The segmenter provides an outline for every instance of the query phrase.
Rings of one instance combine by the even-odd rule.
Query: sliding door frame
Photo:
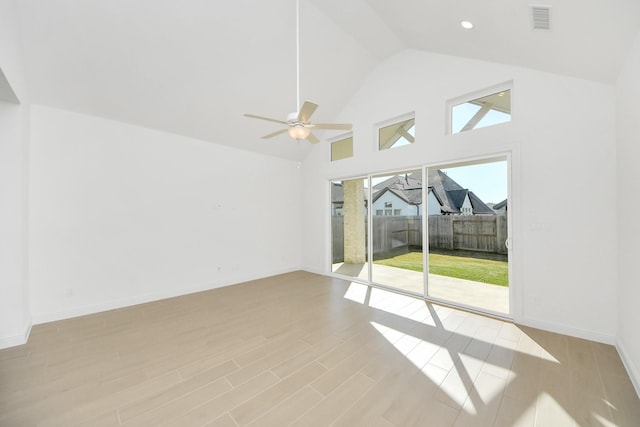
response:
[[[333,181],[353,179],[366,179],[368,183],[367,230],[367,256],[368,280],[363,280],[356,277],[346,276],[332,271],[331,255],[329,255],[326,265],[328,265],[328,275],[334,277],[422,299],[425,301],[511,321],[520,317],[518,313],[520,307],[517,288],[517,282],[514,278],[514,263],[520,264],[515,254],[513,242],[513,168],[514,154],[512,148],[499,152],[460,159],[425,163],[415,166],[389,170],[371,172],[365,175],[361,174],[353,176],[330,178],[328,182],[329,187]],[[429,271],[428,194],[427,170],[436,167],[440,169],[450,167],[457,167],[482,163],[490,163],[494,161],[507,161],[507,245],[509,290],[509,313],[502,313],[439,298],[431,297],[428,292],[429,282],[428,276]],[[371,202],[373,177],[388,174],[401,173],[410,170],[422,170],[422,195],[423,205],[422,209],[423,273],[423,293],[420,294],[373,281],[373,257],[372,220],[373,212]],[[328,231],[329,253],[332,251],[331,219],[329,215],[329,227]],[[329,208],[327,212],[331,212],[331,198],[329,194]]]

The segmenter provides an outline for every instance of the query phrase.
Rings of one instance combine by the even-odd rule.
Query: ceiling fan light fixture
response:
[[[466,20],[462,20],[460,23],[461,27],[466,30],[469,30],[474,28],[474,24],[470,21]]]
[[[309,100],[300,105],[300,44],[299,23],[300,19],[299,6],[299,0],[296,0],[296,90],[297,112],[291,113],[287,117],[287,121],[267,117],[250,114],[245,114],[246,117],[279,123],[288,127],[263,136],[262,139],[269,139],[287,133],[293,139],[298,140],[306,140],[313,144],[317,144],[320,140],[312,133],[311,129],[351,130],[352,124],[332,123],[320,123],[312,124],[309,120],[319,105]]]
[[[301,124],[294,124],[288,128],[288,133],[291,138],[298,140],[305,139],[310,135],[311,131],[310,129]]]

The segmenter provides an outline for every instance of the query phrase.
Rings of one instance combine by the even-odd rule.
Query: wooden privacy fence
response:
[[[418,216],[373,216],[373,225],[372,229],[373,239],[373,253],[375,254],[387,252],[394,249],[412,246],[422,246],[422,219]]]
[[[506,254],[507,250],[505,243],[507,236],[507,217],[498,215],[478,216],[447,215],[449,216],[429,216],[429,248],[457,249]]]
[[[507,220],[506,216],[493,215],[489,216],[471,216],[455,215],[437,216],[428,217],[429,231],[429,248],[456,249],[506,254],[508,252],[505,243],[507,236]],[[400,248],[417,247],[422,247],[422,216],[373,216],[372,232],[373,236],[373,255]],[[333,262],[341,262],[343,257],[344,216],[332,216],[332,254]]]
[[[344,258],[344,217],[333,215],[331,221],[332,243],[332,263],[343,262]]]

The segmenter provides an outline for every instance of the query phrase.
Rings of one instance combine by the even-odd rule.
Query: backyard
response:
[[[477,252],[473,251],[432,249],[429,254],[429,273],[438,275],[445,276],[501,286],[508,287],[508,265],[507,256],[501,254]],[[419,251],[408,251],[404,250],[386,253],[375,257],[374,263],[391,267],[421,272],[423,271],[423,253]]]

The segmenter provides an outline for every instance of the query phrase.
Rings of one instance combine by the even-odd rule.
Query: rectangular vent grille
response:
[[[531,6],[532,26],[533,30],[550,30],[550,14],[551,6]]]

